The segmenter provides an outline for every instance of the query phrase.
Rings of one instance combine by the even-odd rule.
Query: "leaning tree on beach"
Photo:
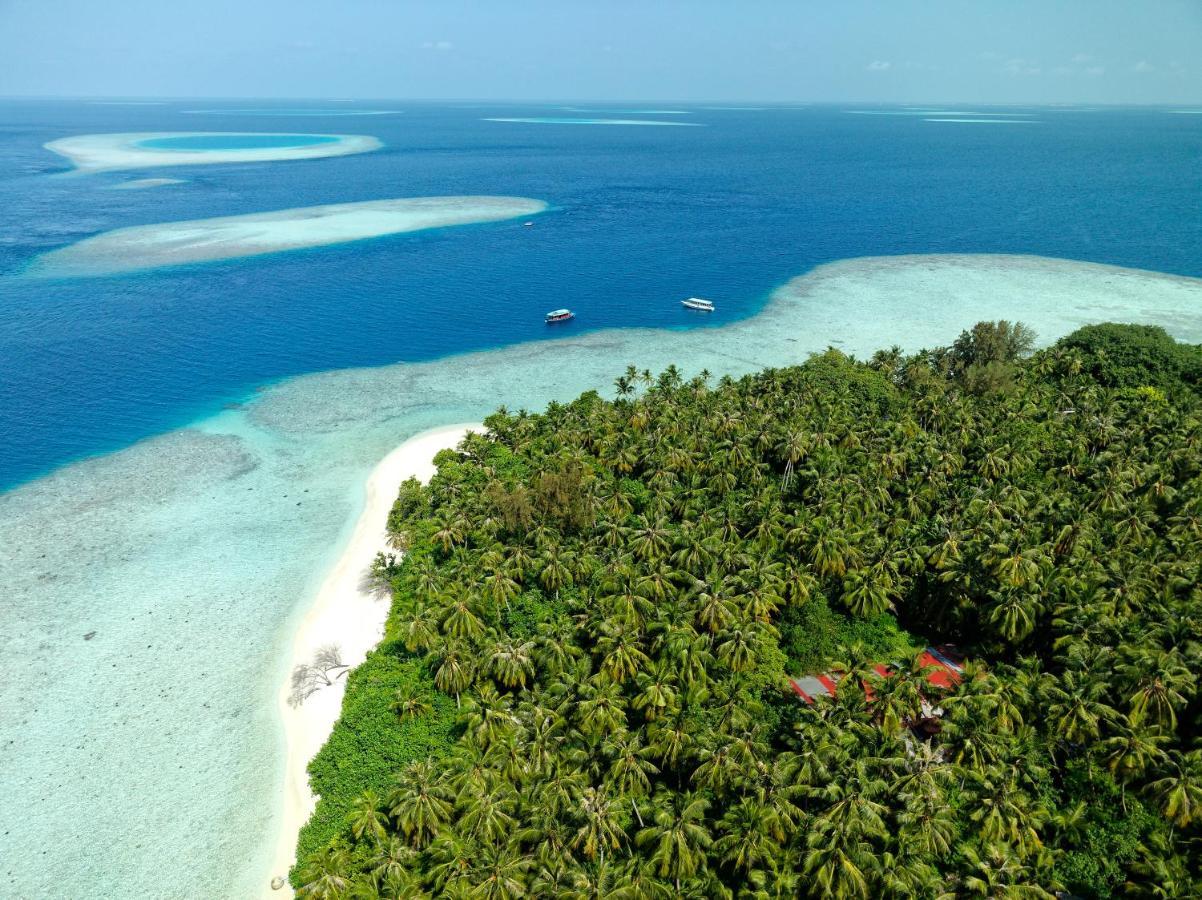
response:
[[[996,322],[967,331],[953,347],[907,356],[893,349],[862,364],[832,351],[799,366],[732,380],[627,371],[612,402],[591,393],[539,415],[501,410],[455,451],[444,452],[431,485],[405,484],[389,521],[406,556],[387,570],[395,597],[385,642],[351,678],[341,723],[311,769],[322,804],[303,834],[294,882],[304,897],[904,897],[1197,896],[1201,891],[1202,756],[1197,676],[1202,656],[1202,349],[1177,344],[1157,330],[1113,325],[1084,330],[1032,357],[1026,330]],[[972,660],[958,685],[938,691],[918,661],[921,637],[958,642]],[[827,668],[845,672],[834,697],[807,706],[788,691],[785,678]],[[928,702],[943,710],[939,735],[924,741],[908,729]]]

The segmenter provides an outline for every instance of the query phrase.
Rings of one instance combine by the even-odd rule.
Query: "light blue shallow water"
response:
[[[281,772],[275,701],[293,625],[357,514],[364,475],[391,447],[425,427],[479,418],[499,404],[532,407],[609,385],[627,363],[735,373],[798,361],[831,343],[857,354],[897,342],[910,349],[947,340],[979,318],[1022,318],[1050,340],[1085,322],[1119,319],[1162,323],[1183,338],[1202,341],[1202,285],[1192,280],[1015,256],[874,259],[825,267],[769,298],[789,278],[836,257],[939,251],[1032,252],[1202,275],[1198,119],[1153,111],[1044,115],[1039,129],[948,128],[913,117],[850,116],[839,110],[695,110],[707,129],[500,127],[479,117],[545,117],[548,108],[440,109],[420,106],[374,121],[387,149],[358,157],[144,173],[189,178],[169,190],[107,191],[127,176],[47,177],[63,167],[39,143],[78,132],[180,130],[179,104],[137,108],[8,104],[0,121],[0,270],[13,272],[44,251],[111,227],[388,196],[485,193],[538,197],[556,206],[531,228],[502,223],[106,279],[36,283],[0,276],[0,430],[0,472],[25,485],[0,495],[0,655],[8,664],[0,707],[0,897],[247,897],[266,883]],[[718,301],[713,317],[687,316],[677,301],[695,293]],[[574,324],[548,330],[541,315],[565,304],[578,312]],[[81,454],[128,448],[64,467]]]
[[[302,134],[197,134],[139,140],[135,145],[149,149],[191,151],[218,150],[242,150],[301,147],[319,145],[337,142],[339,138],[335,136]]]

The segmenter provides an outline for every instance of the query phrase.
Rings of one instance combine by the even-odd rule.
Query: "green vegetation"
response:
[[[1161,327],[1103,324],[1083,328],[1061,341],[1062,347],[1079,351],[1087,373],[1102,386],[1135,388],[1156,387],[1167,393],[1177,393],[1183,391],[1202,392],[1202,354],[1198,347],[1176,343]]]
[[[303,837],[294,882],[304,897],[813,897],[1014,898],[1202,895],[1202,708],[1196,674],[1202,664],[1202,398],[1189,386],[1202,354],[1146,328],[1100,325],[1032,356],[1026,328],[986,322],[948,348],[906,357],[894,349],[863,364],[831,351],[804,364],[731,381],[626,372],[611,403],[592,392],[540,415],[497,413],[456,452],[444,452],[430,487],[406,484],[389,523],[405,559],[379,562],[395,596],[384,644],[353,674],[336,734],[311,769],[322,803]],[[916,659],[926,639],[957,642],[971,657],[963,681],[945,692],[930,685]],[[846,672],[835,697],[808,707],[789,691],[785,677],[830,667]],[[925,741],[908,729],[926,701],[942,709],[941,733]],[[899,663],[887,680],[872,672],[873,662]]]

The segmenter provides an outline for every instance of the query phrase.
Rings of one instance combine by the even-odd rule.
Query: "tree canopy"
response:
[[[832,350],[803,364],[732,380],[626,371],[611,402],[592,392],[538,415],[500,410],[454,451],[441,452],[431,485],[405,484],[389,523],[402,558],[381,558],[377,571],[393,588],[386,640],[350,678],[342,719],[310,770],[321,804],[302,836],[293,881],[303,897],[907,897],[1196,896],[1202,893],[1202,754],[1197,673],[1202,662],[1202,400],[1188,385],[1202,351],[1128,325],[1085,329],[1034,356],[1025,326],[986,322],[948,348],[906,356],[893,349],[861,363]],[[962,681],[944,690],[929,684],[918,656],[927,639],[956,642],[970,657]],[[807,706],[789,690],[786,678],[826,669],[845,673],[834,697]],[[924,739],[908,726],[935,706],[942,730]]]

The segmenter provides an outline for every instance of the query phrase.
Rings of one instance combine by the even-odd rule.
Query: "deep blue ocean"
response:
[[[282,377],[327,369],[425,359],[563,334],[542,324],[545,311],[567,305],[578,313],[569,330],[626,326],[703,327],[756,313],[774,287],[821,262],[866,255],[959,252],[1030,253],[1202,276],[1202,117],[1163,110],[974,109],[985,114],[1024,113],[1025,124],[926,121],[939,115],[863,115],[846,106],[742,110],[678,107],[688,115],[644,117],[698,123],[706,127],[589,126],[489,122],[486,117],[580,116],[553,106],[362,104],[400,114],[355,116],[353,103],[331,106],[328,118],[313,101],[280,105],[195,101],[132,106],[81,102],[2,101],[0,113],[0,490],[79,457],[118,448],[213,412]],[[529,229],[514,221],[401,235],[324,248],[94,279],[24,280],[19,273],[38,254],[112,228],[338,202],[448,194],[504,194],[543,199],[553,206]],[[70,164],[41,147],[47,141],[79,134],[143,131],[218,131],[371,134],[385,143],[379,152],[315,160],[175,167],[67,176]],[[715,299],[719,311],[709,318],[684,313],[677,301],[692,294]],[[121,182],[159,176],[186,182],[143,190],[111,190]],[[306,115],[278,114],[302,106]]]

